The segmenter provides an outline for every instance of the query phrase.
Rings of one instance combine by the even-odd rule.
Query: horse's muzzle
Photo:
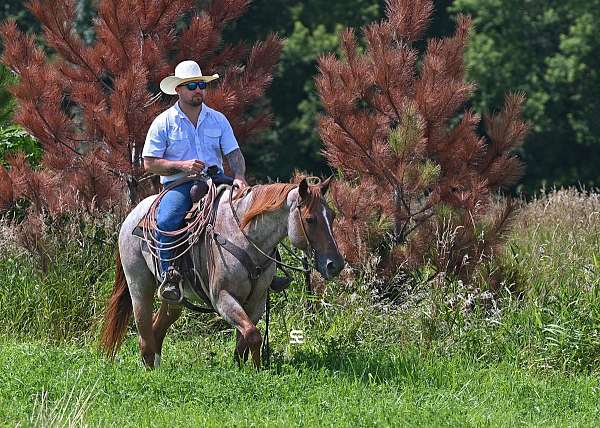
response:
[[[325,279],[330,279],[336,276],[340,273],[344,266],[345,262],[341,255],[336,255],[332,257],[323,257],[322,261],[321,263],[321,259],[318,264],[319,270]]]

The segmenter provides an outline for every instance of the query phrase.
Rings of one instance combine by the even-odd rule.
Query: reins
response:
[[[300,258],[287,246],[281,242],[278,244],[283,246],[294,258],[302,263],[304,267],[298,267],[287,264],[267,254],[257,245],[256,245],[244,231],[241,225],[241,222],[233,204],[233,199],[232,197],[233,191],[230,191],[229,198],[229,203],[231,211],[240,231],[246,240],[261,254],[278,265],[292,270],[309,274],[312,269],[316,269],[314,265],[310,264],[307,258]],[[297,202],[296,205],[303,233],[306,240],[309,252],[311,255],[313,253],[312,246],[304,225],[304,222],[300,212],[301,203]]]
[[[246,240],[249,243],[261,254],[277,266],[283,267],[304,273],[308,289],[312,291],[310,280],[310,272],[315,267],[311,265],[307,257],[299,258],[291,249],[281,242],[277,245],[282,245],[291,255],[303,264],[302,268],[289,265],[276,258],[264,252],[244,231],[241,225],[241,221],[233,204],[233,189],[238,186],[232,186],[228,198],[231,211],[239,230]],[[261,346],[262,350],[263,364],[270,369],[271,363],[270,338],[269,334],[270,318],[270,308],[271,304],[270,299],[271,290],[268,289],[265,304],[265,332]],[[301,204],[297,200],[296,206],[300,220],[301,226],[307,245],[309,253],[313,255],[313,248],[311,244],[310,239],[306,231],[303,219],[300,210]]]
[[[314,266],[310,264],[308,257],[305,256],[301,258],[296,255],[291,249],[281,242],[278,244],[283,246],[294,258],[303,264],[301,268],[287,264],[267,254],[257,245],[250,238],[244,231],[241,225],[241,221],[233,204],[233,186],[228,197],[231,211],[240,231],[246,240],[261,254],[269,260],[273,261],[277,265],[300,272],[303,272],[308,290],[312,292],[310,273]],[[271,290],[267,290],[265,313],[265,333],[263,338],[262,349],[263,362],[266,367],[270,367],[271,363],[270,352],[270,339],[269,335],[270,315],[270,298]],[[307,244],[309,254],[313,254],[313,247],[305,228],[304,221],[301,214],[300,209],[302,205],[300,201],[296,201],[296,207],[300,221],[302,230]]]

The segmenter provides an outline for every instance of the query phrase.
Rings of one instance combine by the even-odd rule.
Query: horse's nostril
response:
[[[328,260],[326,266],[328,272],[332,272],[336,270],[336,265],[334,261],[330,260]]]

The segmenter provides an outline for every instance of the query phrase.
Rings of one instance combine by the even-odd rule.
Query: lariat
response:
[[[172,256],[164,261],[171,262],[184,256],[200,239],[207,226],[213,222],[215,214],[212,210],[217,194],[217,188],[211,179],[207,180],[208,190],[206,196],[193,208],[194,214],[191,220],[180,229],[173,231],[164,231],[159,229],[157,225],[157,216],[159,204],[166,193],[180,185],[191,181],[195,181],[200,177],[194,176],[190,176],[178,180],[168,185],[160,192],[151,205],[146,216],[146,220],[143,224],[143,229],[144,239],[153,257],[160,260],[160,255],[159,251],[171,251]],[[175,237],[170,243],[159,243],[158,238],[159,234],[164,236]],[[176,249],[181,249],[176,253],[172,251]]]

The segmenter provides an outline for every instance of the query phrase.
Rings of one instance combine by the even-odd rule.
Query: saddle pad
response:
[[[132,230],[132,235],[140,238],[144,238],[144,230],[143,232],[144,227],[148,225],[148,220],[147,216],[143,216],[136,227]]]

